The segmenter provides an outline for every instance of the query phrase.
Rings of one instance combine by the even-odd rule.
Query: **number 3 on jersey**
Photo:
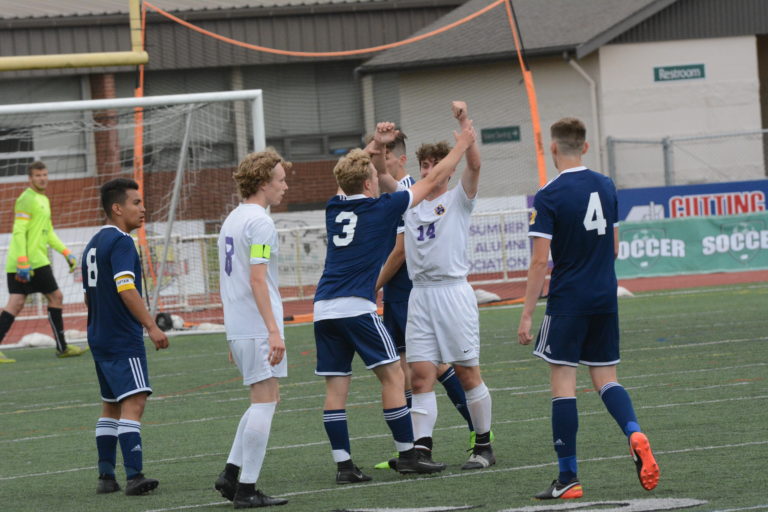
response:
[[[352,241],[354,237],[357,220],[357,215],[353,212],[340,212],[335,219],[335,223],[342,224],[342,230],[343,236],[337,235],[332,236],[332,240],[335,246],[340,247],[348,246]]]
[[[586,214],[583,220],[583,225],[587,231],[597,230],[598,235],[606,235],[606,230],[607,222],[604,216],[602,206],[598,192],[592,192],[590,195],[588,204]]]

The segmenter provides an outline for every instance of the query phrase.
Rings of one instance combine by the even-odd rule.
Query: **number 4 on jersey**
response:
[[[583,225],[587,231],[597,230],[598,235],[605,235],[607,223],[603,213],[603,210],[598,192],[592,192],[590,195],[588,204],[586,214],[583,220]]]

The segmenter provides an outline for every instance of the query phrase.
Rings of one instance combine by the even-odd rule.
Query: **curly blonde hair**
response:
[[[433,159],[435,163],[439,162],[449,154],[452,148],[450,144],[446,141],[441,141],[433,144],[422,144],[415,153],[420,166],[421,163],[426,160]]]
[[[244,200],[258,192],[261,185],[269,182],[272,178],[273,171],[277,164],[281,164],[287,173],[293,164],[283,159],[273,148],[269,148],[263,151],[251,153],[246,156],[239,165],[233,176],[240,194]]]
[[[371,166],[371,159],[369,155],[361,149],[353,149],[346,155],[340,158],[333,170],[338,186],[348,195],[358,194],[363,192],[365,180],[370,179],[372,175]]]

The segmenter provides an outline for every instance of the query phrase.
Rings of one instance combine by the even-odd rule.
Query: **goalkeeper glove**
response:
[[[69,266],[69,272],[72,273],[74,272],[77,266],[77,260],[75,255],[73,255],[69,249],[65,249],[62,254],[66,259]]]
[[[17,261],[16,275],[15,280],[25,283],[31,281],[31,266],[26,256],[20,256]]]

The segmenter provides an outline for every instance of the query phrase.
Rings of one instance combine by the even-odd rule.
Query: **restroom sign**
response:
[[[705,64],[692,64],[690,65],[667,66],[659,67],[654,67],[654,81],[658,82],[684,80],[697,79],[701,79],[705,78]]]

